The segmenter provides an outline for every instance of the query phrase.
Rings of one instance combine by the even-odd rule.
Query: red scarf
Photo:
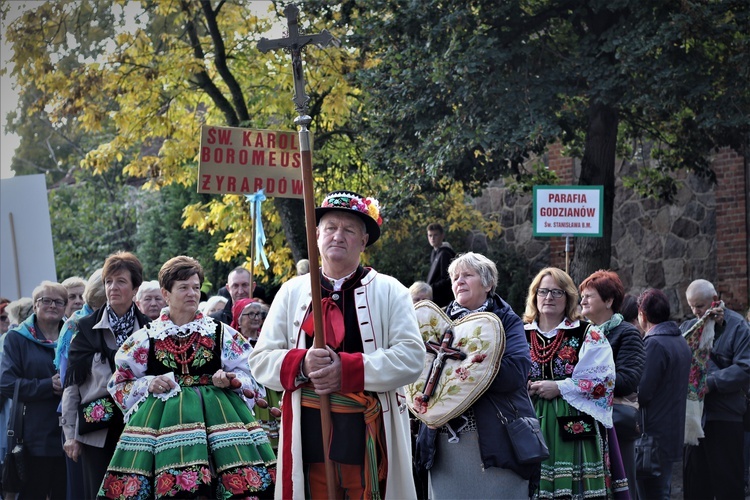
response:
[[[340,346],[344,339],[345,333],[344,317],[341,311],[334,301],[330,298],[326,297],[321,300],[322,311],[323,327],[325,334],[325,341],[328,346],[335,350]],[[310,337],[314,337],[314,320],[312,312],[310,310],[302,323],[302,330]]]

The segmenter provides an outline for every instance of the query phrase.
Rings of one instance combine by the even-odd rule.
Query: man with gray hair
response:
[[[228,325],[232,323],[232,305],[243,298],[252,298],[255,287],[255,283],[251,275],[249,270],[239,265],[231,271],[228,276],[226,287],[227,292],[229,293],[230,297],[223,310],[216,313],[210,314],[211,317]]]
[[[750,381],[750,330],[741,315],[724,307],[712,283],[700,278],[692,282],[686,292],[687,302],[696,318],[683,323],[680,328],[692,352],[691,370],[689,376],[685,439],[684,499],[725,498],[744,498],[743,417],[747,407],[745,391]]]

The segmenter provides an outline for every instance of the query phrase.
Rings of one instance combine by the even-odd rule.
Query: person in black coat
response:
[[[637,478],[637,489],[639,498],[648,499],[670,499],[672,469],[673,463],[682,460],[685,422],[686,397],[691,358],[691,352],[676,323],[669,320],[670,314],[669,299],[660,289],[648,289],[642,293],[638,299],[638,317],[641,327],[645,332],[646,361],[638,392],[638,398],[643,418],[644,430],[658,442],[660,463],[662,468],[661,476],[656,478]]]
[[[456,255],[450,244],[444,241],[444,232],[442,226],[437,223],[433,223],[427,226],[428,240],[433,248],[430,257],[430,268],[427,276],[426,281],[432,288],[433,294],[433,300],[438,306],[443,307],[447,306],[453,299],[453,294],[451,288],[451,279],[449,275],[448,269],[451,262]]]
[[[44,280],[32,293],[34,311],[27,319],[6,334],[2,364],[0,368],[0,394],[8,399],[13,397],[16,383],[20,384],[17,399],[13,403],[13,409],[23,407],[22,428],[21,434],[27,454],[25,462],[32,478],[21,485],[20,498],[26,499],[49,498],[53,500],[64,500],[66,495],[66,466],[61,444],[61,433],[57,410],[62,394],[62,383],[53,363],[57,346],[57,342],[68,297],[67,290],[60,284]],[[7,447],[12,448],[16,442],[9,442]]]
[[[105,304],[90,314],[78,320],[76,327],[77,331],[70,343],[62,405],[62,415],[61,422],[65,436],[63,449],[70,459],[81,463],[83,475],[84,498],[95,498],[121,434],[124,424],[107,390],[107,384],[115,369],[114,357],[118,349],[132,333],[149,323],[151,319],[140,311],[134,301],[137,292],[143,281],[143,266],[133,253],[120,251],[112,254],[105,260],[102,270],[102,278],[106,300]],[[107,404],[117,413],[111,416],[101,428],[87,432],[85,425],[84,408],[104,408]]]
[[[593,273],[580,284],[582,314],[594,325],[598,326],[610,342],[615,362],[616,376],[614,392],[616,406],[619,400],[623,406],[637,400],[637,390],[642,376],[645,359],[644,343],[637,328],[624,320],[619,312],[624,298],[624,287],[618,275],[614,271],[600,270]],[[637,417],[633,417],[630,422],[621,423],[617,421],[617,408],[613,408],[613,415],[619,448],[628,483],[631,498],[636,498],[635,477],[635,441],[638,436],[635,432]]]
[[[685,450],[683,484],[684,498],[689,499],[720,498],[740,498],[744,497],[743,476],[744,461],[743,456],[743,417],[747,408],[746,391],[750,382],[750,329],[741,314],[724,307],[713,284],[706,280],[701,279],[691,282],[686,291],[686,299],[695,318],[681,324],[680,329],[687,341],[692,354],[686,415]]]

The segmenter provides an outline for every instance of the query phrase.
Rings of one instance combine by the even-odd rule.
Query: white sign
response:
[[[533,236],[569,236],[576,235],[594,237],[602,237],[603,211],[603,186],[534,186],[533,205]]]
[[[198,192],[220,194],[251,194],[263,189],[267,197],[303,198],[302,178],[298,134],[289,131],[251,130],[231,127],[203,126],[201,133],[200,158],[198,184]]]
[[[44,280],[57,281],[46,184],[44,174],[17,176],[0,180],[0,296],[13,300],[23,297],[31,297],[33,289]]]

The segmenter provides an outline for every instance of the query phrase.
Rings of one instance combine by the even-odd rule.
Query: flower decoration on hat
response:
[[[364,221],[369,238],[367,245],[373,244],[380,237],[380,227],[383,221],[380,211],[380,206],[377,199],[370,197],[363,197],[356,193],[349,191],[337,191],[328,194],[319,208],[316,208],[316,218],[319,224],[321,216],[330,211],[342,211],[354,214]]]

